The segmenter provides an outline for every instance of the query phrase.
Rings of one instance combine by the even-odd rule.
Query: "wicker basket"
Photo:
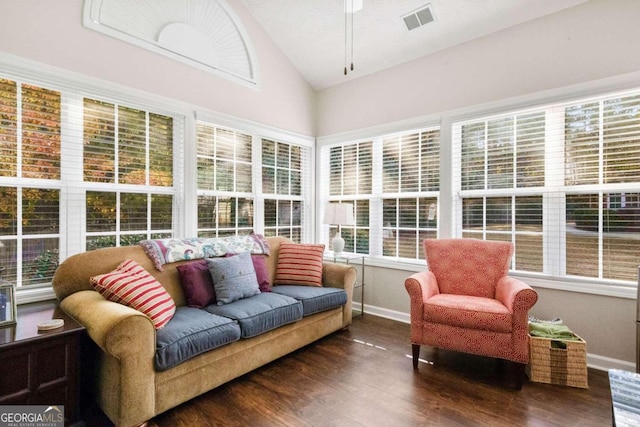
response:
[[[561,341],[544,338],[529,336],[530,348],[530,362],[527,368],[527,373],[531,381],[582,388],[588,388],[588,377],[586,359],[586,343],[583,339],[579,337],[580,341]],[[561,342],[567,348],[554,348],[552,341]]]

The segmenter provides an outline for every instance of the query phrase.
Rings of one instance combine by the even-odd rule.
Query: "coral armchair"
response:
[[[525,283],[507,275],[514,247],[510,242],[488,241],[463,238],[453,239],[428,239],[423,242],[429,270],[417,273],[406,279],[405,286],[409,294],[411,303],[411,340],[413,348],[413,367],[417,369],[420,349],[420,345],[424,345],[507,360],[516,363],[518,368],[523,370],[529,359],[528,336],[528,311],[537,302],[537,293]]]

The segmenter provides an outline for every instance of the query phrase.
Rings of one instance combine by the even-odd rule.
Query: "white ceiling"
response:
[[[364,8],[354,14],[354,71],[344,75],[345,57],[345,25],[344,0],[241,0],[284,53],[288,57],[314,89],[319,90],[379,71],[456,45],[516,25],[583,3],[589,0],[364,0]],[[411,31],[407,29],[401,17],[431,3],[435,22]]]

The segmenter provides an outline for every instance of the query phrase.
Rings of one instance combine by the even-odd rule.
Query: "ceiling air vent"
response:
[[[413,30],[421,26],[431,23],[435,20],[431,4],[428,4],[402,17],[409,31]]]

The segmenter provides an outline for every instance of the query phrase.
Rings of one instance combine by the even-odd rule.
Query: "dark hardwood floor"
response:
[[[421,358],[427,360],[414,372],[410,356],[409,325],[369,315],[355,318],[350,329],[334,334],[175,408],[151,420],[150,425],[160,427],[201,426],[604,426],[611,425],[611,403],[607,373],[589,369],[589,390],[529,382],[526,378],[520,391],[508,388],[502,374],[502,365],[491,359],[422,347]],[[110,425],[95,412],[87,418],[87,425]]]

